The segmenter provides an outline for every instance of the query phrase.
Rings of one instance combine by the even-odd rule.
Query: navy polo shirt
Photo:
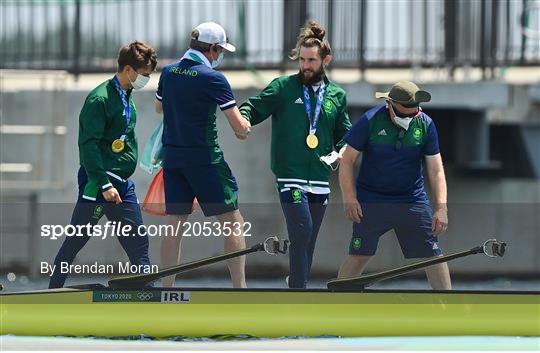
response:
[[[424,156],[440,154],[437,132],[435,125],[431,118],[423,112],[412,120],[408,130],[400,137],[401,128],[393,123],[385,106],[378,106],[364,113],[343,139],[352,147],[362,153],[362,160],[359,173],[356,181],[357,195],[359,202],[390,202],[401,203],[424,202],[428,201],[424,186],[423,169]]]
[[[164,152],[164,165],[169,168],[184,167],[191,165],[201,165],[214,164],[223,161],[223,154],[218,143],[216,120],[216,109],[218,105],[222,111],[235,107],[236,102],[230,85],[222,73],[211,68],[201,62],[185,58],[178,62],[165,66],[160,77],[156,98],[162,102],[164,118],[164,127],[162,140]]]

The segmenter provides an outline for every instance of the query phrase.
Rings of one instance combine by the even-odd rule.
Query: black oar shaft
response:
[[[432,265],[445,262],[470,255],[484,252],[482,246],[478,246],[469,250],[434,258],[398,268],[394,269],[367,275],[363,275],[355,278],[348,278],[338,279],[331,281],[327,284],[328,289],[362,289],[374,283],[402,275],[403,274],[419,269],[425,268]]]
[[[167,268],[155,273],[139,275],[134,275],[114,278],[108,281],[109,286],[113,288],[126,288],[143,287],[148,284],[161,278],[191,270],[196,268],[215,263],[259,251],[264,251],[264,244],[257,244],[252,247],[216,256],[179,265]]]

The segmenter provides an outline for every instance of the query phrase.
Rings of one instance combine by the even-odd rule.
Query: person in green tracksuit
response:
[[[291,244],[289,256],[290,272],[288,282],[290,288],[305,288],[308,282],[316,240],[325,212],[330,191],[329,179],[332,166],[330,156],[336,161],[340,160],[345,144],[342,138],[351,126],[347,110],[346,94],[344,90],[325,76],[325,68],[332,60],[330,44],[324,39],[325,29],[313,21],[309,21],[307,27],[301,30],[297,44],[291,55],[292,60],[298,59],[300,68],[299,73],[274,79],[259,95],[250,98],[240,106],[240,112],[254,127],[272,115],[271,168],[277,179],[277,186]]]
[[[119,236],[118,239],[128,256],[131,264],[143,269],[149,269],[151,265],[148,254],[148,239],[144,233],[144,226],[134,184],[129,178],[134,172],[137,164],[138,152],[135,128],[137,117],[136,109],[131,97],[132,90],[141,89],[146,85],[157,64],[157,56],[154,49],[145,43],[136,41],[121,48],[118,57],[118,71],[112,78],[100,84],[89,93],[79,115],[79,128],[78,141],[80,165],[78,176],[79,193],[76,205],[71,218],[71,225],[96,225],[103,216],[130,231],[128,236]],[[83,227],[76,236],[66,237],[55,258],[53,271],[48,288],[62,287],[66,280],[68,273],[60,270],[65,264],[70,265],[92,235]]]

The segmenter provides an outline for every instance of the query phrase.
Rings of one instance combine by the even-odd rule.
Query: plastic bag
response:
[[[163,169],[161,168],[155,176],[150,185],[142,205],[142,210],[147,213],[153,215],[160,216],[166,216],[166,204],[165,199],[164,184]],[[192,213],[196,210],[198,203],[196,197],[193,202],[192,209]]]
[[[163,125],[163,121],[161,121],[152,134],[145,146],[139,165],[141,168],[151,174],[161,167],[162,163],[162,152],[163,148],[162,143]]]
[[[154,178],[150,185],[142,205],[142,210],[145,212],[153,215],[164,216],[166,215],[165,194],[164,190],[164,186],[163,169],[160,169]]]

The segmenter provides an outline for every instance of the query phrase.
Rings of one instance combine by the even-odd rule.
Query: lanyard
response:
[[[124,141],[127,135],[127,131],[129,127],[129,125],[131,121],[131,111],[129,103],[126,94],[122,88],[117,77],[118,76],[114,76],[113,81],[115,85],[115,87],[121,99],[124,108],[123,111],[123,116],[125,116],[126,120],[126,127],[124,132],[120,138],[123,142]]]
[[[207,58],[198,51],[193,49],[188,49],[184,55],[181,59],[181,60],[186,59],[188,59],[205,65],[211,68],[211,65]]]
[[[310,98],[308,88],[303,84],[304,99],[304,103],[306,112],[310,123],[310,127],[309,132],[311,134],[315,134],[317,127],[321,109],[322,103],[324,99],[325,87],[324,80],[321,84],[317,98],[315,110],[313,117],[312,118],[311,105]]]

